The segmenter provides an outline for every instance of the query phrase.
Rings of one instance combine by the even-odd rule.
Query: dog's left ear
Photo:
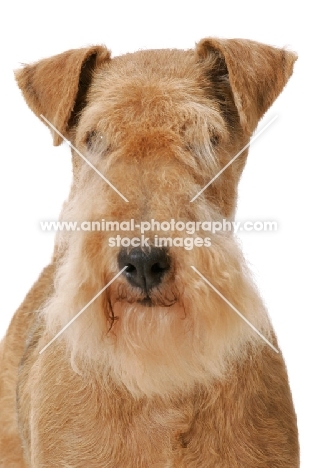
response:
[[[73,49],[57,55],[26,66],[15,72],[17,83],[22,92],[27,103],[31,109],[40,119],[41,114],[63,135],[68,139],[68,133],[71,127],[75,125],[77,118],[85,103],[86,96],[92,77],[93,70],[109,59],[110,53],[104,46],[94,46],[86,48]],[[53,141],[54,145],[59,145],[63,141],[61,136],[52,129]],[[47,121],[42,120],[47,126]]]
[[[239,39],[222,40],[213,38],[202,39],[197,45],[196,52],[201,61],[209,60],[209,57],[214,59],[214,69],[212,73],[215,78],[219,72],[221,80],[227,75],[232,91],[234,100],[243,130],[250,135],[255,129],[259,120],[278,96],[292,74],[294,63],[298,57],[295,53],[262,44],[254,41]]]

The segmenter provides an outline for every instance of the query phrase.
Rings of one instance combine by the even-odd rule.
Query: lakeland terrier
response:
[[[0,468],[295,468],[299,466],[297,425],[285,365],[264,305],[253,282],[233,232],[226,230],[205,231],[206,223],[234,220],[238,182],[246,161],[248,145],[259,120],[274,101],[290,77],[296,57],[295,53],[248,40],[202,39],[193,50],[146,50],[113,58],[103,45],[74,50],[25,66],[16,73],[17,82],[30,108],[51,130],[55,146],[65,139],[72,146],[73,184],[59,221],[76,223],[77,229],[58,232],[51,264],[46,267],[16,313],[0,348]],[[195,224],[197,232],[182,230]],[[159,237],[159,226],[166,239]],[[89,222],[93,229],[82,228]]]

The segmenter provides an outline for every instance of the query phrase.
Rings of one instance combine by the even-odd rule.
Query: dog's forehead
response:
[[[177,78],[190,77],[194,74],[194,70],[198,61],[194,50],[166,49],[154,49],[150,50],[142,50],[118,56],[112,58],[109,64],[109,68],[113,71],[117,70],[117,73],[121,74],[125,72],[128,74],[142,74],[146,76],[170,76]]]
[[[197,127],[197,122],[208,121],[213,125],[215,120],[219,121],[221,117],[217,113],[218,107],[213,95],[212,85],[203,66],[196,57],[194,50],[163,49],[165,50],[147,50],[116,57],[104,64],[94,74],[92,83],[88,96],[88,104],[83,121],[98,128],[97,121],[106,128],[109,120],[111,129],[121,132],[125,128],[147,125],[153,127],[176,130],[191,121],[193,127]]]
[[[148,50],[131,53],[113,58],[96,71],[90,94],[93,101],[99,98],[104,97],[112,100],[120,98],[123,106],[132,102],[137,96],[141,99],[143,95],[147,99],[167,96],[168,99],[174,99],[175,101],[184,100],[187,95],[194,94],[199,96],[203,94],[201,87],[203,80],[203,71],[196,58],[194,51],[190,50],[186,51],[175,49],[165,49],[161,50]]]

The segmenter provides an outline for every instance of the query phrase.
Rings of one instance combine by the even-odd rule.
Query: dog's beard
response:
[[[183,300],[181,294],[173,283],[168,287],[153,288],[148,297],[144,297],[140,292],[121,283],[116,289],[117,296],[108,299],[111,311],[111,325],[107,338],[108,346],[105,353],[111,374],[116,382],[122,383],[134,396],[158,394],[165,395],[169,393],[192,387],[197,380],[207,379],[207,356],[203,328],[209,324],[194,320],[194,315]],[[107,304],[107,297],[103,305]]]
[[[105,382],[124,387],[137,399],[143,396],[164,395],[186,391],[197,384],[209,385],[216,380],[228,375],[231,364],[245,358],[251,345],[264,346],[263,341],[216,293],[197,277],[189,266],[182,263],[184,258],[176,257],[176,275],[162,287],[150,294],[149,303],[144,304],[144,297],[134,293],[122,278],[118,279],[92,303],[62,334],[60,338],[65,341],[73,370],[90,379],[95,376]],[[81,261],[81,254],[65,258],[59,266],[55,282],[55,293],[47,302],[42,311],[46,325],[49,340],[74,318],[112,278],[113,273],[104,277],[95,273],[101,269],[91,268],[88,262]],[[214,286],[261,332],[269,337],[270,325],[263,305],[250,277],[240,265],[238,251],[230,244],[224,256],[221,248],[211,248],[209,257],[203,258],[194,251],[194,262],[213,282]],[[42,348],[46,343],[46,336],[42,341]],[[50,346],[58,346],[57,341]],[[231,274],[226,273],[230,268]]]
[[[63,334],[70,356],[73,369],[84,377],[91,378],[95,376],[120,387],[126,388],[136,399],[145,396],[151,397],[157,395],[167,396],[191,390],[196,384],[210,385],[215,379],[219,379],[226,375],[231,362],[244,358],[246,343],[254,341],[256,336],[243,321],[230,312],[219,297],[209,295],[205,298],[201,290],[188,297],[180,298],[170,306],[156,305],[146,306],[137,302],[131,303],[119,300],[111,302],[108,295],[94,301],[89,307]],[[67,311],[72,316],[74,309],[79,310],[88,302],[80,290],[80,300],[65,304],[66,294],[51,299],[45,311],[46,318],[51,310]],[[107,312],[111,306],[110,319],[107,319]],[[198,294],[202,301],[195,297]],[[112,310],[114,319],[112,323]],[[60,299],[62,303],[57,304]]]
[[[181,389],[185,390],[192,386],[199,376],[203,377],[205,373],[203,337],[198,336],[199,331],[190,315],[183,306],[178,303],[168,307],[156,306],[147,307],[137,303],[130,304],[123,302],[117,302],[114,306],[114,312],[118,317],[113,326],[109,338],[111,345],[108,349],[107,356],[110,368],[117,382],[122,382],[133,395],[167,394]]]

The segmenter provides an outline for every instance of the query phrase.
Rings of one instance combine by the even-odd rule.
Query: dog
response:
[[[263,303],[231,230],[206,230],[206,224],[234,221],[239,180],[245,164],[251,139],[259,121],[288,82],[297,56],[292,52],[248,40],[204,38],[191,50],[144,50],[113,58],[105,46],[93,46],[69,51],[20,68],[16,73],[17,83],[29,107],[51,131],[55,146],[66,140],[72,148],[73,183],[59,221],[77,223],[78,229],[58,231],[51,263],[46,267],[14,316],[0,348],[0,467],[9,468],[299,468],[297,423],[283,357]],[[98,229],[85,229],[87,222]]]

